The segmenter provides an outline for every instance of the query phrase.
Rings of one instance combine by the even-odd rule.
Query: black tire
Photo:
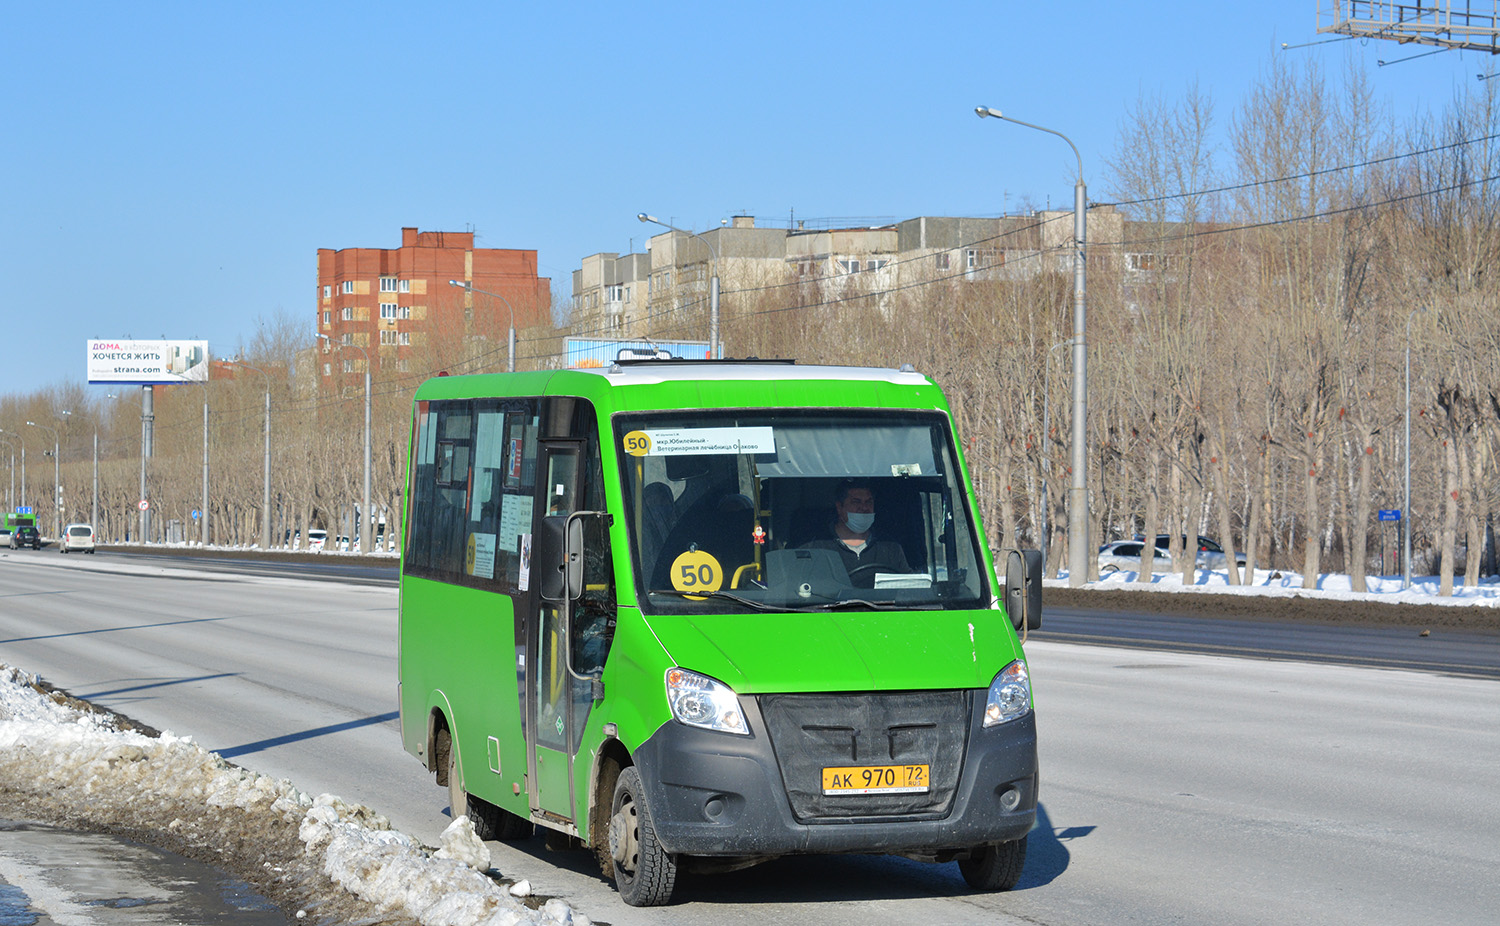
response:
[[[970,858],[959,860],[958,865],[964,880],[975,890],[990,892],[1008,891],[1014,887],[1021,876],[1025,861],[1027,841],[1025,837],[1015,841],[986,845],[976,849]]]
[[[616,783],[611,808],[609,842],[617,891],[627,904],[636,907],[659,906],[668,903],[674,888],[678,867],[676,858],[665,851],[658,841],[638,771],[633,766],[622,770]]]
[[[534,831],[533,824],[528,820],[472,795],[467,795],[468,815],[476,833],[482,840],[515,841],[530,838]]]
[[[446,774],[449,793],[451,818],[456,819],[461,816],[467,815],[477,836],[482,840],[509,841],[528,838],[532,835],[533,827],[529,821],[485,801],[468,794],[462,786],[458,763],[458,750],[453,746],[451,735],[444,731],[438,735],[444,741],[446,754]]]

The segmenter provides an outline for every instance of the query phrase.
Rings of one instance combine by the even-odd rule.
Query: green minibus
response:
[[[957,866],[968,885],[981,890],[1009,890],[1020,876],[1037,805],[1036,728],[1021,635],[1040,621],[1040,553],[1009,550],[998,582],[945,399],[932,380],[916,372],[755,361],[619,360],[605,369],[434,377],[415,392],[400,582],[399,697],[403,745],[448,787],[451,816],[467,815],[482,839],[518,839],[542,827],[592,850],[627,904],[666,904],[679,871],[727,870],[787,855],[817,853],[894,854]]]

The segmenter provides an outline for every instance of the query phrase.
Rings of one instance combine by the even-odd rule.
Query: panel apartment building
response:
[[[693,235],[670,231],[650,237],[645,254],[600,253],[584,257],[572,280],[573,327],[576,335],[589,338],[706,340],[709,279],[717,271],[722,291],[742,307],[747,299],[788,302],[805,296],[793,287],[816,285],[821,300],[836,300],[864,293],[873,296],[875,307],[889,309],[893,296],[916,286],[1021,280],[1047,270],[1071,273],[1073,218],[1071,210],[1050,210],[1029,215],[982,218],[920,216],[902,221],[874,220],[862,225],[845,219],[798,223],[792,228],[758,227],[753,216],[735,216],[729,224]],[[1124,227],[1121,214],[1108,204],[1089,208],[1087,233],[1097,241],[1120,242]]]
[[[504,369],[506,336],[512,323],[517,330],[550,322],[551,298],[550,279],[538,277],[536,250],[475,248],[473,232],[423,232],[414,227],[404,227],[399,248],[319,248],[317,262],[317,332],[328,337],[315,350],[317,380],[322,391],[338,392],[362,379],[367,356],[373,370],[421,372],[412,362],[420,356],[444,357],[439,348],[456,348],[447,357],[461,356],[460,346],[498,348],[499,369]],[[469,284],[471,291],[450,284],[450,280]]]

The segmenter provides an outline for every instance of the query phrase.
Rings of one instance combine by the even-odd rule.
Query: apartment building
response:
[[[574,335],[592,338],[627,338],[626,332],[639,330],[645,325],[646,297],[650,274],[650,255],[645,253],[618,254],[602,252],[583,258],[580,268],[572,272],[572,297],[576,318],[589,318],[588,322],[575,327]]]
[[[537,276],[537,251],[474,247],[474,232],[426,232],[402,227],[399,248],[319,248],[317,259],[317,332],[327,338],[316,350],[316,374],[322,391],[340,391],[364,372],[366,361],[376,370],[408,372],[414,357],[426,348],[455,340],[504,338],[509,327],[519,329],[550,322],[551,280]],[[505,356],[502,348],[499,355],[502,370]]]
[[[589,337],[707,339],[709,280],[718,271],[722,293],[732,293],[738,308],[747,309],[751,300],[787,304],[792,287],[817,286],[819,299],[837,299],[864,292],[876,297],[874,304],[882,310],[903,287],[949,281],[954,285],[985,281],[1018,281],[1045,271],[1072,272],[1072,210],[1047,210],[1027,215],[986,218],[921,216],[897,222],[877,219],[862,225],[849,220],[788,222],[789,228],[760,227],[753,216],[737,216],[723,226],[695,234],[668,231],[650,238],[645,254],[598,254],[585,258],[573,277],[573,328]],[[1122,241],[1124,217],[1109,204],[1090,208],[1087,219],[1090,240]]]

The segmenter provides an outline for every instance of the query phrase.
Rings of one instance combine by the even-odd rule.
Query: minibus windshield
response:
[[[657,614],[842,609],[853,607],[928,609],[985,607],[990,591],[946,417],[938,413],[819,409],[734,410],[618,415],[613,423],[622,471],[629,542],[641,607]]]

